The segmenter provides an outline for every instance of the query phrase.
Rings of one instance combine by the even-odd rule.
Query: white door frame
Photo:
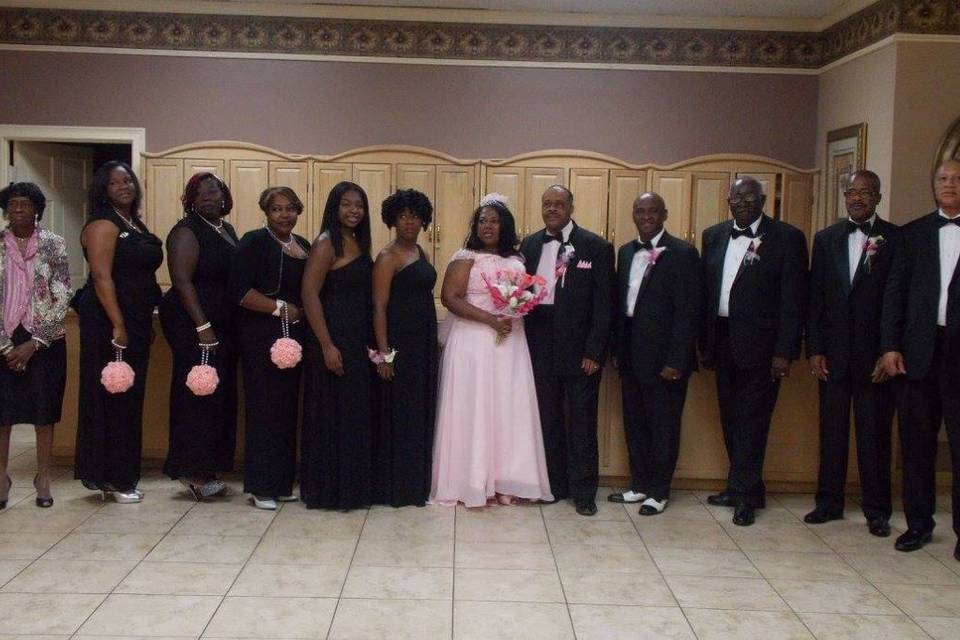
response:
[[[145,149],[145,128],[93,127],[17,125],[0,124],[0,188],[10,183],[10,141],[17,141],[91,143],[131,144],[131,167],[143,183],[141,172],[141,157]]]

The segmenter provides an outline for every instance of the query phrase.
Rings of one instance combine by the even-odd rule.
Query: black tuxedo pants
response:
[[[819,383],[820,439],[820,459],[816,503],[818,507],[841,514],[844,509],[844,489],[848,467],[851,401],[856,424],[855,432],[863,512],[868,521],[878,518],[889,519],[891,515],[891,431],[896,399],[894,386],[900,381],[892,380],[882,384],[874,384],[867,378],[858,378],[855,382],[847,379]]]
[[[903,499],[905,515],[910,528],[932,530],[935,524],[933,518],[936,506],[936,459],[940,424],[945,422],[953,469],[952,488],[953,527],[956,534],[960,537],[960,392],[956,389],[960,373],[960,345],[950,345],[940,329],[929,374],[922,380],[907,380],[904,401],[899,414],[899,427],[903,460]]]
[[[730,466],[727,481],[727,491],[736,503],[758,508],[765,507],[765,486],[763,480],[763,468],[771,419],[776,403],[780,385],[779,381],[772,380],[770,365],[741,369],[734,361],[729,338],[729,327],[726,319],[721,319],[717,325],[716,358],[716,380],[722,429]]]
[[[525,328],[530,349],[548,472],[552,495],[558,500],[570,497],[576,502],[595,500],[598,483],[599,457],[597,435],[598,407],[601,370],[589,376],[585,374],[561,375],[555,373],[555,340],[552,314],[541,314],[536,324],[531,323]]]
[[[675,381],[658,380],[652,383],[642,384],[628,371],[623,371],[621,379],[624,424],[632,481],[631,489],[660,501],[669,497],[671,483],[679,453],[682,414],[687,388],[687,379]]]

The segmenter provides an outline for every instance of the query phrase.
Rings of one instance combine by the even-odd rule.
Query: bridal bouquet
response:
[[[526,315],[542,302],[548,293],[545,279],[538,275],[532,275],[520,270],[498,270],[493,277],[482,273],[482,277],[495,309],[502,317],[519,318]],[[498,334],[496,342],[499,346],[503,338]]]

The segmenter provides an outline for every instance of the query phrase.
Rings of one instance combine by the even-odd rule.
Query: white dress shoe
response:
[[[616,493],[612,494],[607,498],[610,502],[630,504],[640,502],[646,499],[646,495],[642,493],[629,490],[622,493]]]
[[[253,503],[256,508],[267,510],[275,510],[278,508],[276,500],[274,498],[266,497],[251,496]]]
[[[640,515],[656,515],[663,512],[667,505],[669,499],[666,499],[659,501],[653,498],[648,498],[643,501],[639,511]]]
[[[143,493],[135,489],[126,492],[120,491],[112,491],[110,494],[116,503],[127,504],[140,503],[143,499]]]
[[[226,491],[227,487],[225,483],[219,480],[210,480],[200,487],[200,495],[205,498],[224,495]]]

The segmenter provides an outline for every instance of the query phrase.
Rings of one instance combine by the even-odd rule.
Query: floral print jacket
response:
[[[34,329],[32,336],[46,344],[65,336],[64,321],[71,296],[71,289],[68,258],[64,239],[56,234],[44,229],[40,229],[36,256],[32,297],[32,309]],[[5,294],[4,290],[6,279],[5,271],[7,263],[5,245],[3,235],[9,231],[3,229],[0,233],[0,319],[3,319]],[[12,344],[11,337],[5,334],[2,321],[0,323],[0,350]]]

